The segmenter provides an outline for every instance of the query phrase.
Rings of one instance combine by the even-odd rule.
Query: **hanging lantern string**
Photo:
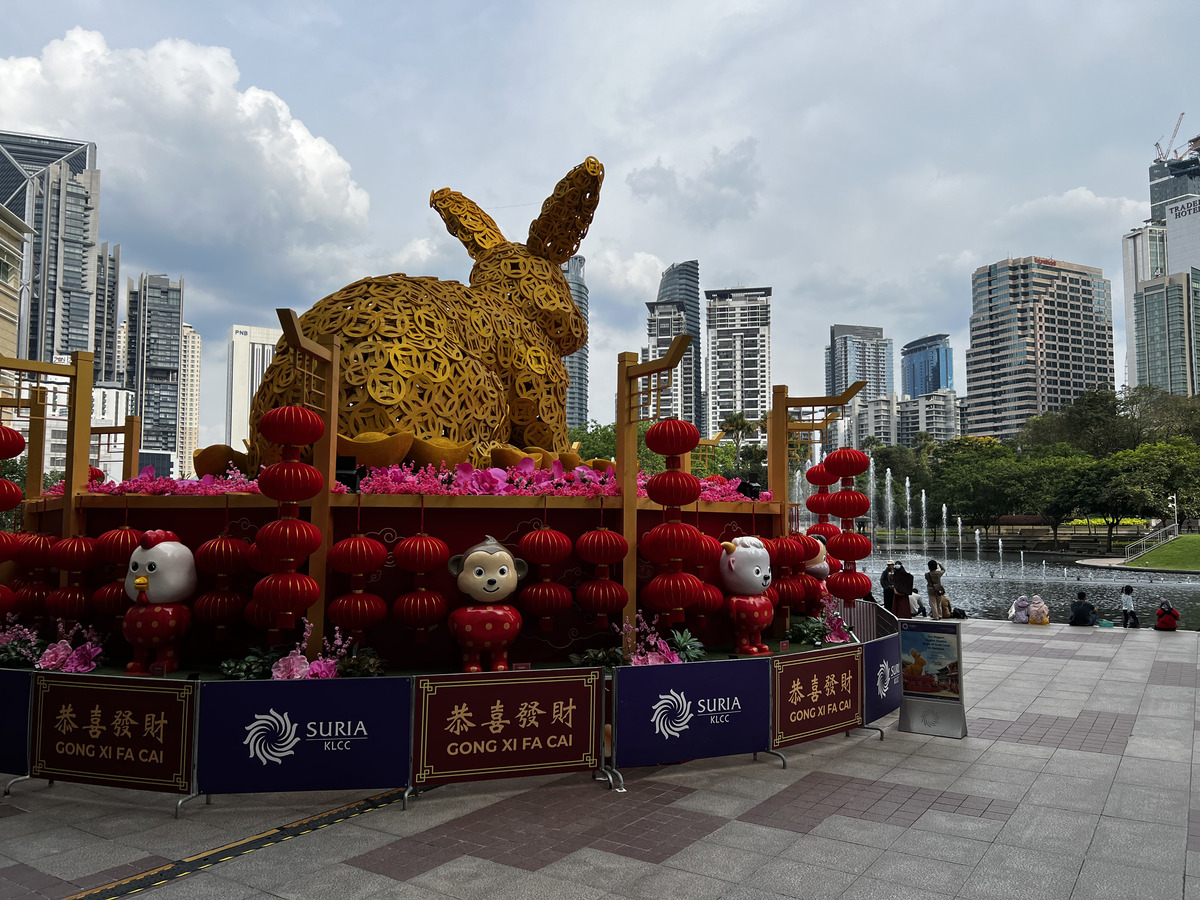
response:
[[[543,527],[547,528],[549,527],[548,520],[548,494],[543,494]]]
[[[128,526],[129,506],[129,495],[125,493],[124,498],[124,520],[123,524],[127,527]]]
[[[599,498],[600,504],[600,527],[603,528],[604,526],[604,497],[602,493]]]
[[[227,491],[224,496],[224,528],[222,534],[227,537],[229,533],[229,494]]]
[[[419,533],[424,534],[424,521],[425,501],[425,497],[424,493],[420,493],[420,505],[419,528]]]
[[[361,491],[357,493],[357,513],[355,533],[360,534],[362,533],[361,524],[361,504],[362,494]]]

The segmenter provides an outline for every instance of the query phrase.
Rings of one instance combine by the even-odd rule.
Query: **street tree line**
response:
[[[951,517],[986,531],[997,525],[1002,515],[1038,515],[1052,529],[1056,543],[1060,524],[1078,517],[1101,520],[1107,528],[1108,547],[1111,551],[1114,531],[1122,519],[1141,517],[1184,520],[1200,514],[1200,398],[1178,397],[1149,387],[1115,391],[1104,389],[1090,391],[1059,411],[1030,419],[1015,439],[1003,442],[988,437],[963,437],[940,445],[921,433],[912,447],[874,445],[866,448],[876,462],[876,522],[886,503],[884,472],[890,467],[893,478],[893,505],[899,519],[903,519],[905,477],[911,482],[909,496],[918,497],[924,488],[928,509],[940,511],[944,503]]]

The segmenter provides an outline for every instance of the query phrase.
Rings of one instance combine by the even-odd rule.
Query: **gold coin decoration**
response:
[[[527,244],[506,241],[493,220],[471,200],[446,188],[433,192],[430,203],[475,261],[469,285],[400,273],[360,280],[322,299],[299,318],[302,333],[311,340],[342,336],[338,433],[352,439],[363,433],[410,434],[421,440],[442,439],[457,445],[471,443],[471,460],[484,465],[493,446],[539,447],[552,451],[568,451],[565,405],[569,378],[562,359],[587,343],[587,324],[575,304],[560,267],[577,250],[590,225],[599,198],[604,166],[590,157],[561,180],[530,227]],[[260,385],[251,408],[252,451],[258,463],[272,460],[279,450],[258,437],[257,424],[266,411],[303,401],[306,379],[296,377],[294,355],[281,344]]]

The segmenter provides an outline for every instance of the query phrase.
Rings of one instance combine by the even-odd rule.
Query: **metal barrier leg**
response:
[[[863,730],[870,730],[878,732],[880,741],[884,741],[884,729],[873,725],[865,725],[857,727]],[[847,736],[849,736],[849,732],[847,732]]]
[[[402,805],[402,810],[408,810],[408,801],[410,797],[414,795],[412,786],[410,786],[405,789],[401,799]]]
[[[6,797],[11,795],[11,789],[14,784],[26,780],[30,780],[32,776],[25,775],[19,776],[12,779],[7,782],[2,795]]]
[[[608,789],[612,790],[614,786],[614,781],[611,773],[607,770],[607,766],[602,766],[593,771],[593,781],[607,780]]]
[[[615,767],[606,765],[602,768],[611,774],[611,778],[615,779],[616,785],[614,789],[616,792],[621,793],[626,792],[623,776],[621,774]]]
[[[181,807],[184,803],[202,796],[197,792],[189,795],[178,800],[175,805],[174,818],[178,820]]]
[[[758,757],[758,752],[766,753],[776,757],[782,762],[782,768],[787,769],[787,759],[780,752],[773,750],[764,750],[753,753],[753,758],[756,762]]]

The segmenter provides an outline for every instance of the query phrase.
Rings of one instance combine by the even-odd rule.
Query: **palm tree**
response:
[[[740,470],[741,464],[741,446],[744,439],[758,430],[758,424],[747,419],[744,411],[736,411],[728,414],[720,423],[719,428],[733,439],[735,446],[735,453],[736,465]]]

